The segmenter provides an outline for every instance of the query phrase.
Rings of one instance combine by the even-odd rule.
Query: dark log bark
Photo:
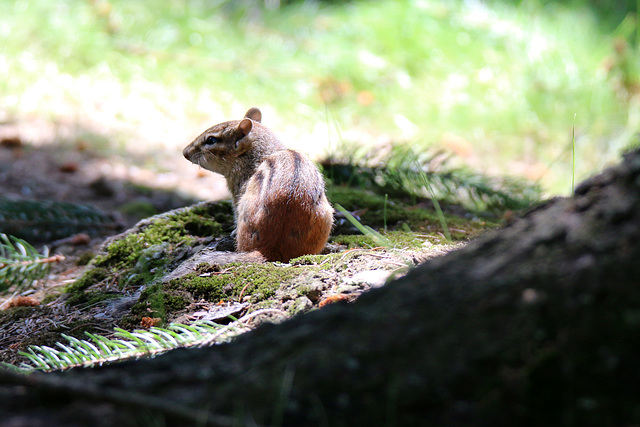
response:
[[[0,393],[3,404],[0,414],[8,425],[90,425],[141,424],[160,421],[178,425],[230,424],[287,425],[628,425],[640,422],[640,154],[640,150],[626,156],[625,161],[580,185],[574,198],[553,200],[499,231],[494,232],[445,257],[427,262],[400,280],[366,294],[353,304],[331,306],[279,325],[261,327],[228,345],[194,350],[177,350],[154,359],[58,374],[35,374],[25,377],[4,372]]]

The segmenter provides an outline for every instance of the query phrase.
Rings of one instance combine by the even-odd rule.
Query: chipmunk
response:
[[[285,261],[302,255],[320,253],[327,242],[333,223],[333,209],[326,198],[323,177],[311,160],[299,152],[287,149],[269,129],[261,124],[262,114],[258,108],[250,108],[243,119],[220,123],[206,130],[183,150],[184,157],[193,163],[224,176],[232,196],[236,225],[237,250],[241,252],[258,251],[267,261]]]

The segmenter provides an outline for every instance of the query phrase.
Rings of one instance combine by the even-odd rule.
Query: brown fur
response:
[[[237,226],[237,249],[242,252],[259,251],[268,261],[286,261],[297,256],[320,253],[327,242],[333,221],[333,211],[324,194],[324,181],[316,166],[305,156],[295,151],[286,149],[269,129],[260,124],[261,114],[259,109],[253,108],[246,112],[245,119],[221,123],[208,129],[182,151],[187,160],[226,177],[228,187],[232,194]]]

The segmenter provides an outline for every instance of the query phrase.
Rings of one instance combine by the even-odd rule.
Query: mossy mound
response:
[[[97,267],[103,267],[130,268],[140,261],[140,257],[144,251],[156,245],[163,245],[171,250],[172,248],[184,245],[189,246],[198,238],[211,238],[219,236],[226,229],[233,228],[233,213],[230,203],[226,202],[218,203],[202,203],[189,208],[183,208],[145,220],[143,226],[137,226],[139,231],[131,233],[125,233],[123,238],[116,238],[106,245],[104,253],[96,258],[93,264]],[[154,268],[158,265],[150,267]]]
[[[233,227],[233,211],[229,202],[203,203],[186,208],[179,209],[142,221],[131,230],[108,240],[100,253],[93,260],[88,270],[66,289],[69,304],[75,305],[105,299],[100,295],[104,289],[93,289],[99,284],[108,282],[107,291],[130,292],[141,287],[155,282],[158,278],[163,276],[169,266],[192,254],[197,247],[206,244]]]
[[[458,247],[460,243],[497,224],[472,214],[456,215],[456,209],[444,206],[443,211],[454,241],[448,241],[441,227],[441,220],[426,200],[385,197],[367,190],[328,185],[327,194],[334,205],[338,204],[356,215],[361,224],[376,232],[365,236],[339,214],[327,249],[328,253],[302,256],[287,263],[262,262],[248,254],[220,251],[222,247],[232,249],[233,211],[230,202],[202,203],[147,218],[126,232],[108,239],[85,268],[85,272],[66,288],[64,293],[47,302],[48,309],[25,307],[8,311],[0,323],[26,324],[42,317],[53,319],[27,341],[16,335],[10,342],[12,349],[0,354],[1,359],[14,363],[19,359],[15,349],[26,350],[26,344],[41,345],[65,340],[59,335],[67,332],[70,324],[82,338],[84,330],[103,332],[117,326],[132,330],[148,324],[165,325],[170,322],[187,323],[207,318],[227,306],[240,307],[233,316],[257,319],[261,312],[269,312],[283,319],[336,302],[349,303],[370,288],[383,285],[386,280],[403,274],[411,267],[431,257],[443,254]],[[226,314],[213,321],[227,322]]]
[[[184,309],[191,304],[198,302],[210,302],[216,304],[228,302],[245,302],[251,304],[256,304],[273,298],[279,289],[301,272],[281,265],[269,263],[231,263],[224,266],[201,264],[193,273],[161,283],[157,283],[148,287],[142,292],[138,302],[132,307],[130,315],[124,320],[124,325],[137,325],[142,317],[150,317],[173,320],[178,316],[185,313]]]
[[[256,301],[268,298],[274,295],[279,285],[291,279],[297,273],[290,268],[284,268],[274,263],[256,264],[242,264],[234,263],[225,266],[222,271],[219,266],[200,265],[194,273],[183,278],[170,280],[167,289],[182,289],[188,291],[196,298],[201,298],[210,301],[235,299],[240,299],[244,296],[249,296],[252,300]]]
[[[117,298],[134,297],[136,301],[115,321],[124,328],[137,328],[144,317],[159,318],[164,322],[173,321],[194,311],[194,307],[228,302],[249,304],[248,312],[266,307],[286,307],[287,313],[305,311],[318,305],[324,296],[337,292],[360,292],[366,288],[354,286],[340,288],[342,274],[353,274],[364,269],[397,269],[404,264],[413,265],[426,256],[405,256],[402,252],[429,253],[430,248],[454,248],[442,232],[440,218],[424,203],[384,197],[366,190],[329,185],[328,194],[333,204],[339,204],[350,211],[359,211],[359,218],[363,224],[381,232],[381,237],[360,234],[354,229],[339,232],[330,239],[334,253],[304,256],[287,263],[258,263],[247,260],[236,261],[228,256],[190,265],[187,270],[172,276],[178,266],[183,270],[188,260],[215,241],[229,234],[233,228],[233,213],[231,203],[204,203],[176,210],[141,221],[136,227],[107,241],[86,272],[67,288],[67,304],[78,307],[117,304]],[[461,217],[445,211],[445,219],[449,225],[454,240],[464,240],[495,224],[476,217]],[[345,249],[359,251],[347,254],[339,253]],[[376,266],[376,256],[384,258]],[[370,257],[367,251],[377,251]],[[389,259],[393,259],[392,264],[384,264]]]

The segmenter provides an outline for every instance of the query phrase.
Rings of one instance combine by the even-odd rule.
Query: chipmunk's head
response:
[[[256,150],[256,146],[268,145],[261,141],[274,139],[267,128],[260,125],[262,115],[260,110],[254,107],[248,110],[242,120],[224,122],[213,126],[205,131],[187,146],[183,150],[184,157],[193,163],[212,171],[227,176],[234,170],[239,159],[243,156]],[[263,150],[258,147],[258,151]]]

